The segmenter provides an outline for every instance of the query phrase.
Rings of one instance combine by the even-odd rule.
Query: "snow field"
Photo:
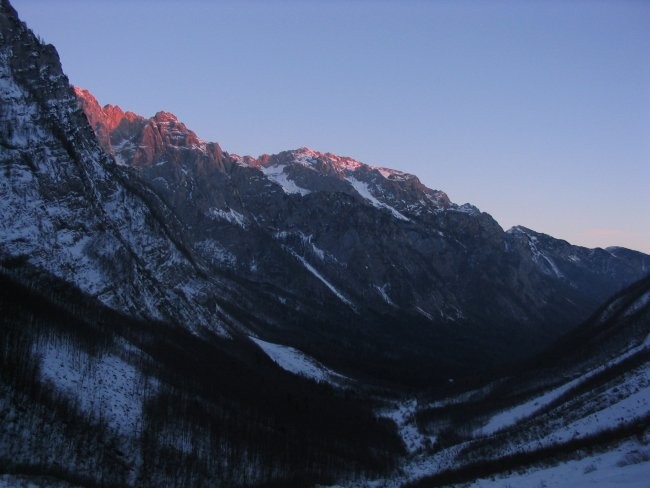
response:
[[[312,192],[299,186],[292,180],[288,176],[284,171],[286,165],[273,165],[275,166],[266,167],[260,166],[259,168],[268,179],[281,186],[282,190],[287,194],[299,194],[303,196]]]
[[[361,197],[370,202],[374,206],[378,208],[384,208],[390,211],[395,218],[405,221],[411,221],[409,219],[394,208],[378,200],[370,191],[369,186],[367,183],[360,181],[350,175],[346,179],[353,187]]]
[[[156,392],[157,383],[145,377],[133,366],[114,354],[104,354],[95,358],[71,344],[62,342],[51,342],[36,347],[35,354],[41,357],[41,373],[44,380],[49,381],[61,392],[77,400],[81,410],[96,417],[104,419],[110,427],[123,434],[129,435],[138,431],[142,426],[142,404],[148,394]]]
[[[378,412],[379,416],[392,420],[398,428],[398,432],[404,443],[409,454],[413,454],[423,449],[426,445],[435,443],[437,437],[423,435],[419,430],[415,422],[415,414],[418,409],[418,403],[416,399],[406,400],[407,401],[398,402],[391,408]]]
[[[485,425],[474,432],[474,437],[479,437],[493,434],[522,420],[529,417],[580,384],[611,367],[621,362],[631,356],[650,346],[650,335],[648,335],[642,344],[632,348],[617,357],[569,382],[524,403],[494,415]]]
[[[650,484],[648,477],[650,473],[650,449],[633,442],[625,442],[609,452],[588,456],[579,460],[569,461],[556,466],[531,468],[522,473],[516,473],[499,476],[488,479],[479,479],[470,484],[463,485],[469,488],[539,488],[543,487],[568,488],[587,488],[591,487],[606,488],[647,488]]]
[[[342,381],[347,381],[347,378],[333,371],[307,355],[301,351],[292,347],[287,346],[264,341],[258,338],[250,337],[251,340],[261,348],[263,352],[281,368],[291,373],[320,382],[326,382],[339,387]]]

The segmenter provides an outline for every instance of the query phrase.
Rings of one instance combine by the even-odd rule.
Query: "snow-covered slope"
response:
[[[349,383],[349,379],[333,371],[307,355],[295,348],[269,342],[256,338],[251,338],[277,365],[288,372],[314,380],[318,382],[326,382],[335,386],[339,386]]]
[[[650,289],[650,277],[616,295],[586,322],[539,358],[531,369],[448,399],[427,401],[422,398],[403,401],[385,412],[396,422],[410,455],[392,477],[368,482],[368,486],[444,486],[460,484],[464,486],[556,486],[560,487],[601,485],[608,486],[644,486],[643,472],[647,473],[650,458],[650,303],[639,306]]]
[[[132,435],[142,430],[142,404],[148,399],[147,395],[156,396],[156,381],[142,374],[140,370],[116,354],[103,354],[98,357],[89,356],[86,352],[67,342],[50,342],[38,346],[32,353],[41,360],[40,367],[43,381],[52,383],[55,389],[78,402],[79,408],[90,416],[106,421],[111,428],[124,435]]]
[[[514,407],[501,412],[490,418],[488,422],[474,433],[475,436],[482,436],[491,435],[503,429],[518,423],[546,408],[554,402],[576,390],[593,378],[613,368],[629,358],[650,351],[650,334],[640,345],[631,347],[616,357],[597,367],[584,373],[578,377]],[[611,420],[615,418],[634,418],[629,415],[622,415],[618,412],[627,404],[632,403],[632,411],[645,411],[650,412],[650,391],[644,390],[649,384],[648,369],[649,365],[644,365],[640,369],[632,371],[630,377],[626,377],[613,387],[616,391],[607,391],[603,394],[613,398],[620,389],[625,389],[630,396],[620,405],[616,407],[610,406],[606,416]],[[594,422],[598,423],[599,415],[594,413]],[[611,427],[608,423],[603,423],[602,428]],[[625,386],[631,381],[632,386]],[[562,430],[569,429],[563,425]],[[581,429],[583,435],[586,429]],[[552,440],[557,440],[555,437],[551,436]],[[575,436],[575,430],[571,435]],[[622,402],[613,402],[617,404]]]
[[[617,488],[621,487],[636,488],[646,488],[648,484],[648,474],[650,470],[650,449],[647,444],[631,441],[627,441],[611,448],[607,451],[587,455],[558,465],[554,465],[533,467],[512,473],[504,474],[478,479],[463,485],[468,488],[499,488],[506,487],[537,488],[541,487],[554,488],[588,488],[592,487],[607,488]]]
[[[48,270],[119,310],[140,316],[181,321],[194,328],[202,326],[225,332],[222,320],[197,302],[187,291],[196,282],[197,268],[182,244],[173,216],[148,188],[135,181],[115,164],[99,145],[60,66],[56,52],[52,46],[41,44],[29,30],[14,18],[9,6],[4,6],[0,20],[0,34],[3,40],[0,46],[0,117],[0,156],[3,169],[0,173],[0,214],[0,257],[24,256],[33,264]],[[217,290],[204,280],[203,290]]]

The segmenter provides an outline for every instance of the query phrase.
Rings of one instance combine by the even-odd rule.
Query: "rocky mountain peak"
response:
[[[113,140],[119,138],[118,134],[122,134],[129,131],[133,125],[142,125],[144,118],[130,111],[125,111],[117,105],[106,104],[102,107],[94,96],[89,90],[74,86],[73,88],[79,104],[84,112],[100,143],[105,150],[111,154],[116,155],[113,146]]]
[[[152,168],[150,176],[162,185],[161,192],[185,179],[174,167],[181,167],[203,178],[206,174],[204,169],[212,167],[222,172],[233,164],[259,170],[275,189],[279,187],[284,194],[304,196],[313,192],[341,193],[353,196],[371,206],[382,209],[401,221],[408,221],[414,215],[430,214],[444,208],[455,208],[445,193],[427,188],[416,176],[397,170],[369,165],[349,157],[303,147],[271,155],[265,154],[256,157],[223,154],[217,143],[205,143],[172,113],[161,110],[149,119],[121,110],[118,106],[107,105],[102,108],[93,96],[86,90],[76,88],[80,103],[104,148],[115,157],[118,163],[143,168]],[[249,178],[260,173],[247,173]]]
[[[172,113],[165,111],[160,111],[148,119],[130,111],[125,111],[117,105],[107,104],[102,107],[93,95],[88,90],[78,87],[73,87],[78,101],[103,148],[115,157],[118,164],[140,167],[150,167],[159,164],[187,163],[191,165],[208,166],[223,169],[225,158],[218,144],[204,142]]]
[[[180,123],[175,114],[169,112],[163,111],[158,111],[152,118],[152,120],[158,123],[164,123],[169,124],[173,126]],[[185,128],[184,124],[180,124],[184,127]]]
[[[291,156],[290,162],[308,165],[326,165],[334,169],[339,172],[353,172],[362,169],[366,171],[376,171],[385,178],[398,180],[417,179],[416,176],[394,169],[375,166],[361,162],[351,157],[338,155],[330,152],[320,152],[308,147],[302,147],[286,152]]]
[[[101,121],[101,124],[111,131],[115,129],[127,115],[119,106],[108,104],[102,107],[94,96],[89,90],[74,86],[73,88],[78,100],[89,119],[91,115],[96,122]],[[127,112],[134,116],[131,112]],[[91,124],[94,126],[97,124]]]
[[[157,139],[159,136],[163,145],[168,147],[173,146],[188,149],[195,148],[202,149],[205,144],[195,133],[187,128],[174,114],[164,111],[159,111],[149,120],[149,124],[145,127],[145,131],[152,130],[157,133],[152,136]]]

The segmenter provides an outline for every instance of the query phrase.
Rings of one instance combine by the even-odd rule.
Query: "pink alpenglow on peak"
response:
[[[414,176],[398,170],[366,164],[347,156],[342,156],[334,154],[330,152],[320,152],[307,147],[303,147],[289,152],[294,155],[296,161],[305,164],[312,164],[318,161],[323,161],[329,163],[334,167],[341,170],[355,171],[361,168],[365,168],[378,171],[385,179],[405,180],[414,178]]]

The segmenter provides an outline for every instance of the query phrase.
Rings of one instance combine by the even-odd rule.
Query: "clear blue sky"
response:
[[[621,245],[650,253],[650,1],[601,1],[301,1],[39,0],[12,0],[21,17],[37,33],[57,47],[70,81],[94,92],[101,103],[113,103],[148,117],[160,109],[174,112],[203,139],[219,142],[227,152],[255,155],[306,146],[413,173],[428,186],[446,191],[456,203],[470,202],[493,215],[505,229],[517,223],[588,247]]]

